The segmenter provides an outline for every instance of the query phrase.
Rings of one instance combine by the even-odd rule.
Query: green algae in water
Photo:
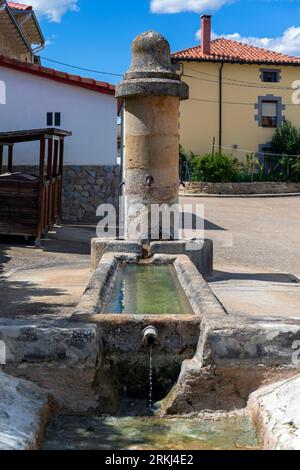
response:
[[[195,315],[179,281],[174,268],[172,265],[147,265],[129,264],[123,263],[119,267],[109,300],[104,310],[106,313],[148,315],[175,315],[184,314]]]
[[[243,416],[224,416],[216,418],[209,417],[189,418],[172,418],[160,419],[156,417],[126,417],[122,418],[112,417],[86,417],[58,416],[51,425],[47,434],[43,449],[48,450],[243,450],[260,449],[250,417]]]

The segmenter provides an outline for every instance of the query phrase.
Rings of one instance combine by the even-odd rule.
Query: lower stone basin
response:
[[[251,420],[247,415],[224,415],[218,417],[211,415],[194,418],[167,418],[163,419],[147,417],[91,417],[57,416],[49,428],[43,447],[44,450],[256,450],[260,448]]]
[[[99,333],[99,360],[94,385],[99,396],[100,412],[111,414],[116,413],[120,405],[120,400],[127,397],[141,399],[149,395],[149,348],[143,341],[143,331],[151,325],[157,330],[158,341],[153,350],[153,400],[159,402],[171,389],[179,375],[183,361],[194,356],[199,340],[202,310],[207,288],[206,284],[197,269],[187,256],[156,255],[147,262],[135,254],[107,253],[102,257],[78,306],[72,317],[72,321],[97,324]]]

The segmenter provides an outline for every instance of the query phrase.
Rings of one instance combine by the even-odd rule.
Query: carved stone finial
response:
[[[125,74],[124,79],[116,88],[116,98],[125,98],[137,96],[175,96],[183,100],[188,98],[189,93],[189,89],[187,85],[181,81],[180,77],[172,66],[170,48],[168,41],[160,34],[154,31],[151,31],[140,34],[134,41],[132,47],[132,63],[129,71]]]

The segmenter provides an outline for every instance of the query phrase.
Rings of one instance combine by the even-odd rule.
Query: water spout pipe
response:
[[[158,344],[158,333],[156,328],[152,326],[148,326],[148,327],[144,329],[143,334],[143,344],[146,346],[153,346]]]

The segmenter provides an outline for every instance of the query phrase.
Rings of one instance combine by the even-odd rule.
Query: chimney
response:
[[[201,45],[202,53],[205,54],[210,54],[211,50],[211,15],[203,15],[201,18]]]

